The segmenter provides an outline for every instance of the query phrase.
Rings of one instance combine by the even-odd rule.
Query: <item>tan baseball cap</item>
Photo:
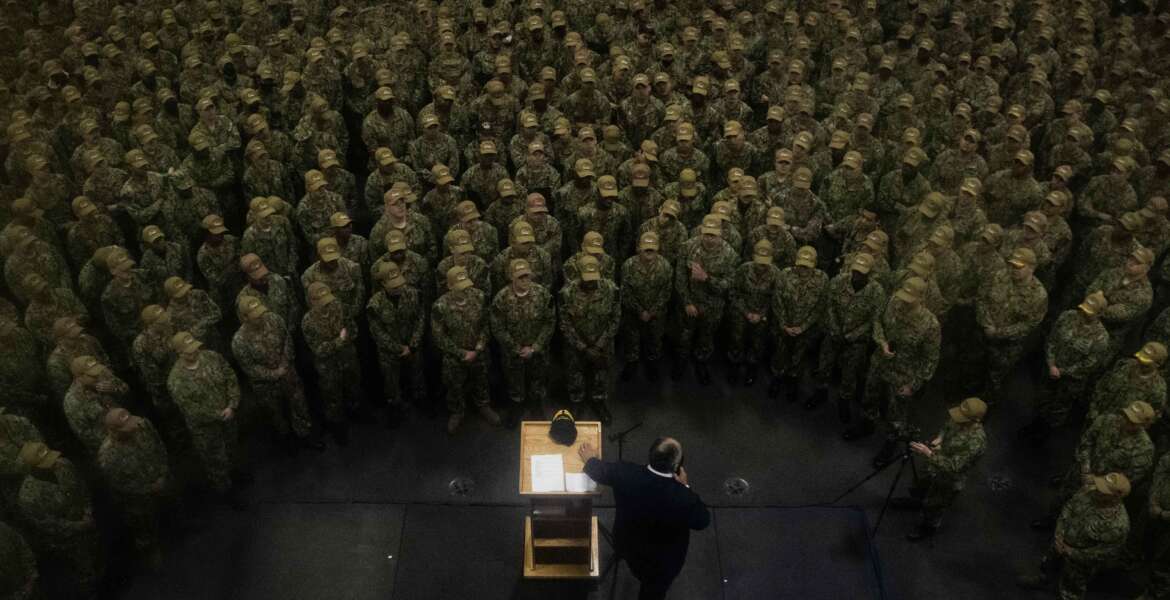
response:
[[[330,262],[337,260],[341,257],[341,252],[337,240],[332,237],[323,237],[317,241],[316,246],[317,253],[321,261]]]
[[[435,164],[431,169],[432,176],[436,184],[441,185],[452,183],[454,179],[448,167],[441,164]]]
[[[454,291],[463,290],[473,286],[474,283],[469,276],[465,267],[456,265],[447,270],[446,276],[448,289]]]
[[[752,261],[757,264],[769,265],[773,263],[773,245],[766,239],[761,239],[753,246],[753,252]]]
[[[512,224],[511,229],[511,236],[513,243],[519,244],[522,243],[535,243],[535,237],[534,231],[531,225],[525,221],[521,220]]]
[[[514,281],[524,276],[532,276],[532,269],[528,260],[521,258],[511,260],[509,267],[510,280]]]
[[[1102,476],[1094,476],[1093,481],[1095,489],[1101,494],[1117,498],[1124,498],[1128,496],[1131,490],[1131,483],[1123,473],[1115,472]]]
[[[1162,343],[1150,341],[1146,343],[1134,355],[1141,363],[1160,367],[1165,361],[1167,357],[1167,349]]]
[[[328,285],[318,281],[310,284],[308,288],[307,293],[309,304],[312,308],[317,308],[325,306],[335,301],[336,299]]]
[[[202,343],[190,333],[186,331],[180,331],[173,335],[170,342],[171,350],[179,354],[190,354],[196,352],[202,347]]]
[[[603,236],[599,232],[593,231],[587,231],[583,237],[582,248],[584,252],[588,254],[599,255],[605,253]]]
[[[948,409],[949,417],[956,423],[981,422],[987,411],[987,406],[985,402],[977,397],[970,397],[965,399],[958,405]]]
[[[811,246],[803,246],[798,249],[795,262],[795,265],[811,268],[815,268],[817,260],[817,251]]]
[[[653,231],[645,231],[640,237],[638,241],[638,248],[639,252],[648,250],[652,250],[656,251],[660,249],[659,235]]]
[[[602,197],[618,197],[618,189],[616,179],[610,175],[604,175],[598,178],[597,183],[598,191]]]
[[[586,255],[581,258],[579,262],[579,268],[582,281],[596,281],[601,279],[601,269],[598,261],[593,255]]]
[[[172,299],[181,298],[187,295],[193,287],[190,283],[177,276],[171,276],[166,279],[164,283],[164,290],[168,297]]]

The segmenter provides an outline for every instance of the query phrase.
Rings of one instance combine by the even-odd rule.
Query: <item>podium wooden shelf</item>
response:
[[[602,441],[601,424],[597,422],[577,422],[577,439],[572,446],[564,446],[556,443],[549,437],[550,421],[527,421],[521,423],[520,434],[521,439],[519,493],[530,500],[529,514],[525,516],[523,577],[527,578],[550,579],[582,579],[599,577],[600,573],[597,517],[593,515],[592,500],[602,492],[533,492],[531,483],[531,457],[535,455],[561,455],[566,474],[583,472],[583,464],[576,452],[581,444],[590,443],[600,452]]]

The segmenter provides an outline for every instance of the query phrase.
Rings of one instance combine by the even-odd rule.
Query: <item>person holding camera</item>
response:
[[[909,450],[926,460],[926,476],[915,482],[908,497],[893,498],[892,507],[904,509],[921,509],[921,522],[905,537],[913,543],[932,537],[941,525],[943,514],[964,486],[966,475],[986,451],[986,436],[982,423],[987,410],[986,402],[976,397],[970,397],[948,410],[949,418],[938,435],[927,444],[916,442],[909,442]]]

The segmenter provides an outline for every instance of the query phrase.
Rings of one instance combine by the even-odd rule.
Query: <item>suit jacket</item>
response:
[[[703,530],[710,524],[710,512],[697,494],[672,478],[666,478],[651,472],[646,466],[623,462],[603,462],[595,458],[585,463],[584,472],[595,481],[612,488],[616,504],[615,526],[613,531],[615,548],[628,563],[634,574],[641,580],[671,580],[679,573],[685,561],[689,540],[689,530]]]

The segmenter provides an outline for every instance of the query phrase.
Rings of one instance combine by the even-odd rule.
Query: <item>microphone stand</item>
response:
[[[629,434],[643,425],[643,422],[639,422],[623,431],[613,434],[608,437],[609,441],[618,443],[618,460],[619,462],[623,460],[624,447],[625,439]]]
[[[899,482],[903,475],[907,464],[911,466],[916,484],[918,480],[918,472],[914,463],[908,440],[900,440],[903,445],[903,450],[895,458],[886,464],[874,469],[871,473],[843,492],[829,504],[835,505],[851,493],[881,473],[891,465],[898,463],[899,467],[886,495],[872,531],[870,533],[870,540],[875,539],[886,512]]]

